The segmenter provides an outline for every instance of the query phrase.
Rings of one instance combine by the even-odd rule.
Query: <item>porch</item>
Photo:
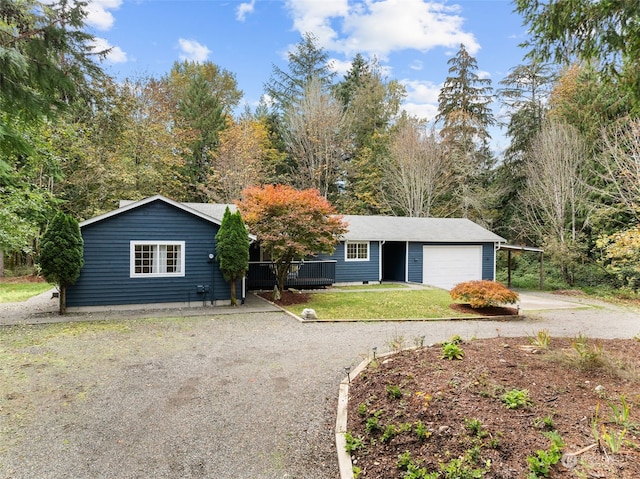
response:
[[[320,288],[330,286],[335,283],[336,273],[336,260],[327,260],[325,261],[296,261],[291,263],[285,282],[285,288]],[[276,279],[273,262],[268,261],[250,261],[247,276],[247,290],[272,290],[276,283]]]

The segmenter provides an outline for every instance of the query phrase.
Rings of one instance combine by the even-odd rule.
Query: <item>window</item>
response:
[[[369,242],[346,242],[346,252],[345,261],[369,261]]]
[[[171,242],[157,241],[159,242],[136,241],[131,241],[130,246],[130,277],[154,277],[177,276],[184,276],[184,241]]]

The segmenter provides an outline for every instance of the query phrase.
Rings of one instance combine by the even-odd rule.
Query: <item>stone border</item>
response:
[[[364,360],[340,382],[336,419],[335,438],[340,475],[340,479],[354,479],[353,470],[353,465],[350,454],[345,451],[346,442],[345,435],[348,430],[347,425],[350,382],[358,376],[375,359],[372,357]],[[401,351],[392,351],[385,353],[379,354],[375,356],[376,360],[396,354]],[[410,347],[402,350],[402,351],[419,349],[414,347]]]

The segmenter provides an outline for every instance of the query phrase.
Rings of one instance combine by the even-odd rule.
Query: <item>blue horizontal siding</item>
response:
[[[495,268],[495,247],[493,243],[486,243],[482,245],[482,280],[495,280],[494,274]]]
[[[228,299],[230,295],[229,285],[225,282],[215,262],[208,262],[208,253],[215,253],[215,235],[219,229],[217,225],[161,201],[156,201],[83,227],[85,265],[76,284],[67,290],[67,306],[85,306],[202,301],[204,296],[197,293],[197,285],[205,285],[212,289],[216,300]],[[130,244],[131,240],[185,241],[185,277],[145,278],[130,278]],[[205,299],[211,300],[209,293]]]
[[[320,255],[318,259],[336,260],[336,277],[335,279],[337,283],[364,282],[376,282],[380,280],[380,268],[379,264],[380,254],[380,243],[371,241],[369,245],[369,261],[345,261],[345,242],[340,242],[336,247],[335,252],[331,255]]]

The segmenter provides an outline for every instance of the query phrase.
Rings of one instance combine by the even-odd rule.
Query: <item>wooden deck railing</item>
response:
[[[291,263],[285,284],[285,288],[317,288],[329,286],[335,283],[336,260],[328,260],[326,261],[296,261]],[[247,277],[247,288],[250,290],[266,290],[273,289],[276,283],[275,268],[273,262],[250,262]]]

